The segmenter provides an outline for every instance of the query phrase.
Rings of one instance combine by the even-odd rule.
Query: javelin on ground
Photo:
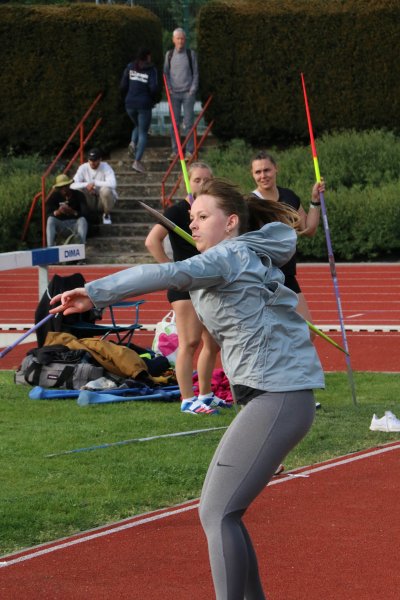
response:
[[[346,361],[348,376],[352,394],[353,404],[357,404],[354,380],[346,334],[340,297],[339,288],[336,271],[336,266],[332,246],[328,221],[324,196],[324,192],[319,192],[324,229],[327,246],[330,270],[332,277],[339,319]],[[320,183],[321,179],[318,160],[315,143],[306,89],[303,73],[301,73],[301,77],[308,127],[315,172],[317,182]]]
[[[92,451],[100,449],[125,445],[133,443],[137,443],[156,440],[157,439],[178,437],[219,430],[227,429],[227,426],[222,426],[218,427],[215,427],[203,429],[165,434],[157,435],[144,438],[137,438],[115,442],[81,448],[45,455],[45,458],[50,458],[83,452]]]

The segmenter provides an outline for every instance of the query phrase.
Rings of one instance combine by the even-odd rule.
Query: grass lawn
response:
[[[49,458],[49,454],[131,439],[204,428],[228,426],[234,416],[234,410],[226,410],[219,416],[196,416],[179,413],[179,403],[135,402],[79,407],[75,400],[29,400],[29,387],[13,385],[13,372],[2,371],[0,377],[0,554],[4,554],[154,509],[172,505],[199,496],[206,469],[223,430],[130,444]],[[322,404],[310,433],[285,461],[286,469],[314,463],[400,438],[400,433],[392,434],[368,431],[372,414],[380,416],[389,409],[399,416],[398,374],[355,373],[358,407],[353,406],[346,373],[327,374],[327,388],[315,396]]]

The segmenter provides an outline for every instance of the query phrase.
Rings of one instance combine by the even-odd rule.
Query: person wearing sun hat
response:
[[[84,194],[78,190],[74,190],[70,187],[74,180],[65,174],[58,174],[55,179],[53,190],[46,203],[46,228],[47,246],[54,246],[57,233],[69,235],[75,235],[80,238],[81,243],[85,243],[88,229],[88,222],[86,218],[87,212],[86,202]]]
[[[102,161],[102,151],[98,148],[92,148],[87,155],[87,162],[83,163],[78,169],[73,179],[72,189],[81,190],[85,195],[89,210],[93,213],[103,212],[102,223],[108,225],[112,223],[111,212],[118,198],[117,191],[117,184],[114,171],[110,165],[106,162]]]

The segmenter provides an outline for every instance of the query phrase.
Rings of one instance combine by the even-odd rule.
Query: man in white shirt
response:
[[[85,195],[90,212],[103,212],[103,224],[111,224],[111,211],[115,204],[118,197],[116,189],[117,186],[115,174],[111,166],[107,163],[102,161],[101,151],[97,148],[92,148],[88,154],[88,161],[79,167],[74,177],[74,182],[70,188],[81,190]]]

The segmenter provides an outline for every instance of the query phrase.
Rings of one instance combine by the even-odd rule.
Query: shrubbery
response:
[[[41,227],[40,220],[41,216],[39,210],[35,211],[33,221],[29,229],[27,240],[22,243],[21,238],[24,225],[33,197],[41,188],[41,174],[45,168],[39,155],[15,157],[11,155],[0,160],[0,252],[5,252],[40,246],[41,242],[40,235]]]
[[[21,152],[54,152],[55,148],[61,147],[100,92],[102,99],[85,125],[85,135],[98,118],[102,118],[102,127],[97,130],[96,139],[103,149],[111,148],[117,143],[128,143],[131,123],[125,112],[123,98],[120,89],[120,80],[125,66],[135,55],[140,46],[149,47],[160,75],[163,58],[161,22],[153,13],[139,6],[94,5],[77,3],[63,6],[34,6],[0,5],[0,42],[2,65],[0,75],[0,144],[4,149],[10,146]]]
[[[399,18],[400,5],[396,0],[215,0],[205,4],[199,13],[197,27],[201,97],[204,102],[212,93],[213,99],[207,112],[209,120],[215,119],[214,132],[220,139],[229,140],[234,137],[244,139],[252,144],[277,142],[289,138],[304,141],[307,137],[307,124],[300,75],[304,73],[315,133],[331,132],[340,128],[362,130],[383,128],[398,129],[398,117],[400,106],[400,80],[398,76],[398,57],[396,49],[400,40]]]
[[[360,133],[350,131],[324,136],[316,142],[321,174],[325,179],[327,187],[325,195],[330,230],[335,258],[343,261],[385,259],[396,258],[400,252],[400,224],[399,181],[400,139],[389,132],[379,130]],[[279,169],[278,181],[281,186],[293,188],[302,200],[304,208],[308,210],[311,189],[315,179],[314,167],[310,147],[298,146],[280,151],[275,148],[268,149],[277,160]],[[256,187],[250,171],[250,161],[259,149],[255,150],[240,140],[235,140],[228,144],[209,151],[207,157],[216,174],[236,182],[245,193]],[[322,225],[314,239],[299,238],[299,257],[308,260],[326,260],[328,254]]]

